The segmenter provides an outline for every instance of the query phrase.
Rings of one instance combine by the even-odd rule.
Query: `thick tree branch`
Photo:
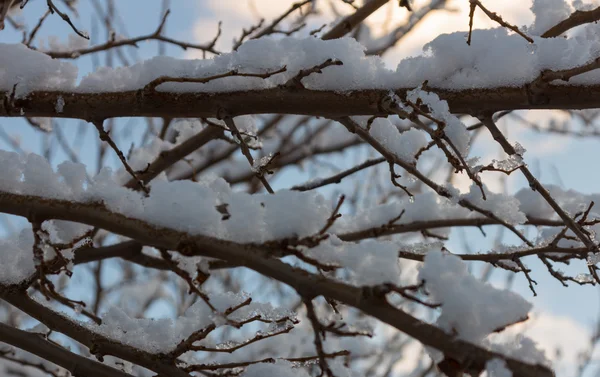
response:
[[[51,92],[37,91],[19,98],[6,91],[0,91],[0,97],[8,99],[0,102],[0,117],[44,117],[89,119],[121,117],[148,117],[205,118],[218,117],[224,109],[229,116],[249,114],[291,114],[321,116],[333,118],[352,115],[384,115],[388,113],[379,107],[380,100],[389,95],[389,90],[359,90],[348,93],[332,91],[318,91],[300,88],[291,89],[279,87],[264,90],[212,93],[180,93],[152,91],[143,94],[139,91],[104,93]],[[433,88],[442,100],[447,100],[452,113],[476,113],[526,109],[580,109],[600,107],[600,85],[572,86],[547,84],[544,88],[543,98],[539,99],[531,94],[527,86],[484,89],[449,90]],[[393,91],[403,99],[412,88],[398,88]],[[56,113],[56,105],[61,97],[65,103],[61,113]]]

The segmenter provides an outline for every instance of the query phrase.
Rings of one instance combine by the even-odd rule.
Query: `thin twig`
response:
[[[235,124],[232,117],[225,117],[224,121],[234,136],[238,139],[242,153],[246,158],[252,168],[254,165],[254,160],[247,145]],[[264,176],[264,175],[259,172],[254,173],[261,182],[269,193],[274,194],[274,192],[272,188]]]
[[[102,44],[90,47],[67,51],[45,51],[44,53],[54,58],[74,59],[84,55],[91,54],[123,46],[132,46],[137,47],[138,43],[145,41],[154,40],[171,44],[180,47],[184,50],[190,49],[194,49],[215,54],[220,54],[215,49],[215,45],[221,34],[221,23],[219,23],[216,36],[207,44],[195,44],[176,40],[162,35],[163,28],[170,11],[166,11],[157,29],[152,33],[133,38],[116,40],[114,38]]]
[[[57,13],[63,20],[69,24],[74,32],[81,37],[88,40],[90,39],[86,32],[84,33],[78,30],[72,22],[70,18],[67,14],[60,11],[53,2],[53,0],[45,0],[47,1],[47,5],[51,13]]]
[[[313,2],[313,0],[304,0],[293,4],[289,9],[276,19],[270,24],[262,30],[252,37],[252,39],[257,39],[267,35],[272,34],[276,32],[276,27],[288,16],[296,10],[299,9],[305,5]]]
[[[467,42],[469,46],[471,43],[471,37],[472,33],[473,19],[476,7],[478,7],[491,19],[499,24],[503,27],[507,28],[513,31],[522,37],[530,43],[534,43],[533,39],[521,31],[519,29],[517,26],[510,24],[504,21],[497,13],[489,11],[481,2],[480,0],[470,0],[469,25],[469,32]]]
[[[134,170],[131,168],[122,152],[114,142],[107,132],[105,130],[103,126],[103,120],[97,120],[92,122],[98,131],[101,140],[108,143],[109,145],[115,152],[121,161],[126,170],[132,177],[135,181],[141,190],[148,194],[149,194],[149,191],[142,180],[138,178]]]
[[[368,160],[358,165],[327,178],[314,180],[301,185],[294,186],[289,190],[303,191],[307,191],[311,190],[332,184],[336,184],[341,182],[344,178],[364,169],[374,166],[386,161],[387,160],[383,157]]]
[[[191,77],[180,77],[162,76],[155,79],[148,83],[143,89],[143,91],[152,91],[156,89],[156,87],[164,83],[172,82],[181,83],[205,83],[222,78],[235,76],[240,77],[252,77],[265,79],[272,76],[286,71],[287,69],[284,65],[284,67],[263,73],[244,73],[237,70],[231,70],[227,72],[206,77],[195,78]]]

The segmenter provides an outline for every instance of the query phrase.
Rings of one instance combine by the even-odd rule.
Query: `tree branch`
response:
[[[84,345],[89,348],[91,353],[99,356],[108,355],[113,355],[151,370],[161,375],[177,377],[189,377],[188,374],[169,364],[167,360],[162,360],[156,355],[127,346],[98,334],[65,316],[55,312],[51,309],[37,302],[29,297],[26,292],[2,289],[0,288],[0,297],[9,303],[45,325],[51,329],[64,334]]]
[[[354,307],[392,326],[425,344],[443,352],[446,356],[477,369],[484,370],[486,361],[496,358],[503,359],[516,377],[553,377],[553,372],[544,366],[528,364],[482,348],[458,339],[438,328],[423,322],[403,311],[388,304],[384,297],[364,297],[362,289],[301,270],[275,259],[265,257],[269,251],[256,245],[243,245],[206,236],[191,236],[186,233],[156,226],[112,212],[99,203],[86,204],[59,200],[50,200],[38,197],[0,192],[0,211],[21,216],[35,214],[40,218],[54,218],[78,222],[100,227],[158,248],[178,250],[186,255],[196,255],[232,261],[293,287],[302,297],[312,298],[320,295]],[[14,289],[0,290],[0,296],[10,303],[36,318],[43,321],[47,326],[70,336],[89,347],[98,347],[98,342],[90,331],[30,299],[23,293],[15,293]],[[181,374],[173,372],[173,368],[151,358],[141,352],[103,339],[99,352],[115,355],[166,375],[177,376]]]
[[[73,353],[55,344],[44,339],[42,335],[28,332],[0,323],[0,341],[9,344],[47,360],[68,370],[74,376],[105,377],[131,377],[132,375],[85,357]]]
[[[345,18],[322,36],[321,39],[328,40],[340,38],[352,31],[357,26],[373,13],[390,1],[388,0],[373,0],[368,2],[367,2],[353,13]]]
[[[8,99],[0,102],[0,117],[43,117],[70,118],[88,120],[92,118],[137,117],[216,118],[223,109],[232,117],[247,114],[291,114],[320,116],[332,118],[354,115],[389,115],[378,106],[382,98],[389,95],[390,90],[357,90],[349,94],[345,92],[276,87],[271,89],[214,93],[149,91],[140,96],[139,91],[100,93],[57,92],[34,91],[25,96],[17,98],[8,91],[0,91],[0,97]],[[548,84],[544,89],[544,99],[538,101],[530,95],[528,86],[481,89],[450,90],[433,88],[440,98],[448,102],[451,113],[473,113],[528,109],[583,109],[600,107],[600,85],[574,86]],[[56,104],[61,96],[67,105],[60,114],[56,112]],[[406,92],[414,88],[398,88],[393,90],[400,98],[405,98]]]
[[[582,11],[578,10],[573,13],[566,19],[554,26],[549,29],[541,35],[544,38],[549,38],[556,37],[569,30],[575,27],[583,24],[595,22],[600,20],[600,6],[594,9],[589,11]]]

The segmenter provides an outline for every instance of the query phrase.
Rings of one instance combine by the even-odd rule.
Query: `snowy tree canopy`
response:
[[[595,138],[600,97],[600,6],[587,1],[533,0],[527,25],[495,10],[497,2],[477,0],[277,0],[282,12],[238,28],[219,23],[205,39],[173,32],[172,18],[184,19],[191,1],[22,1],[0,0],[0,233],[0,374],[28,376],[340,376],[484,376],[549,377],[560,374],[553,357],[520,330],[536,319],[534,301],[490,278],[492,271],[522,278],[534,297],[543,276],[566,286],[599,285],[599,194],[543,181],[533,163],[538,156],[526,150],[516,128],[534,129],[541,137]],[[432,14],[449,14],[459,8],[467,12],[459,31],[435,35],[416,54],[393,55]],[[583,376],[600,336],[592,336],[593,343],[572,369]],[[545,110],[542,125],[528,119],[531,110]],[[520,187],[508,190],[506,180],[519,176]],[[472,231],[479,229],[490,241],[477,241]],[[147,31],[139,34],[128,33],[128,27]],[[387,12],[385,23],[372,20]]]

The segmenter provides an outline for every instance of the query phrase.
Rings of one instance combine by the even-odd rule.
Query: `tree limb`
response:
[[[52,200],[31,196],[0,192],[0,211],[21,216],[35,214],[40,218],[49,219],[53,218],[79,222],[104,228],[117,234],[132,238],[154,247],[180,251],[186,255],[196,255],[232,261],[290,286],[305,298],[323,296],[356,308],[392,326],[425,344],[443,352],[446,356],[477,369],[484,370],[486,361],[496,358],[503,359],[516,377],[554,377],[553,372],[548,368],[538,365],[531,365],[479,347],[473,344],[460,340],[436,327],[421,321],[407,313],[390,305],[384,297],[365,297],[361,288],[352,286],[301,270],[268,256],[269,250],[257,245],[245,245],[204,236],[191,236],[186,233],[156,226],[109,211],[102,203],[75,203],[63,200]],[[46,325],[70,336],[89,347],[99,347],[91,332],[72,323],[66,318],[28,298],[26,294],[16,292],[13,288],[0,290],[0,296],[10,303],[38,319],[43,319]],[[139,364],[160,373],[166,373],[164,368],[175,369],[157,361],[148,361],[141,351],[110,342],[105,339],[101,344],[105,346],[106,352]],[[166,375],[178,376],[171,371]]]
[[[73,353],[55,344],[44,339],[41,334],[32,333],[22,330],[0,323],[0,341],[9,344],[47,360],[68,370],[74,376],[105,377],[131,377],[131,375],[109,366]]]
[[[231,117],[247,114],[291,114],[321,116],[332,118],[354,115],[388,115],[378,104],[384,97],[389,95],[390,90],[357,90],[350,93],[278,87],[270,89],[247,91],[208,93],[150,91],[141,95],[139,91],[94,93],[32,91],[26,96],[17,98],[8,91],[0,91],[0,98],[8,99],[0,102],[0,117],[43,117],[70,118],[88,120],[93,118],[136,117],[215,118],[224,110]],[[548,84],[544,89],[544,99],[537,100],[529,91],[528,86],[485,89],[447,90],[433,88],[440,98],[448,102],[451,113],[476,113],[526,109],[583,109],[600,107],[600,85],[574,86]],[[407,91],[414,88],[398,88],[393,91],[401,98],[405,98]],[[66,103],[61,113],[56,113],[56,102],[62,97]]]

